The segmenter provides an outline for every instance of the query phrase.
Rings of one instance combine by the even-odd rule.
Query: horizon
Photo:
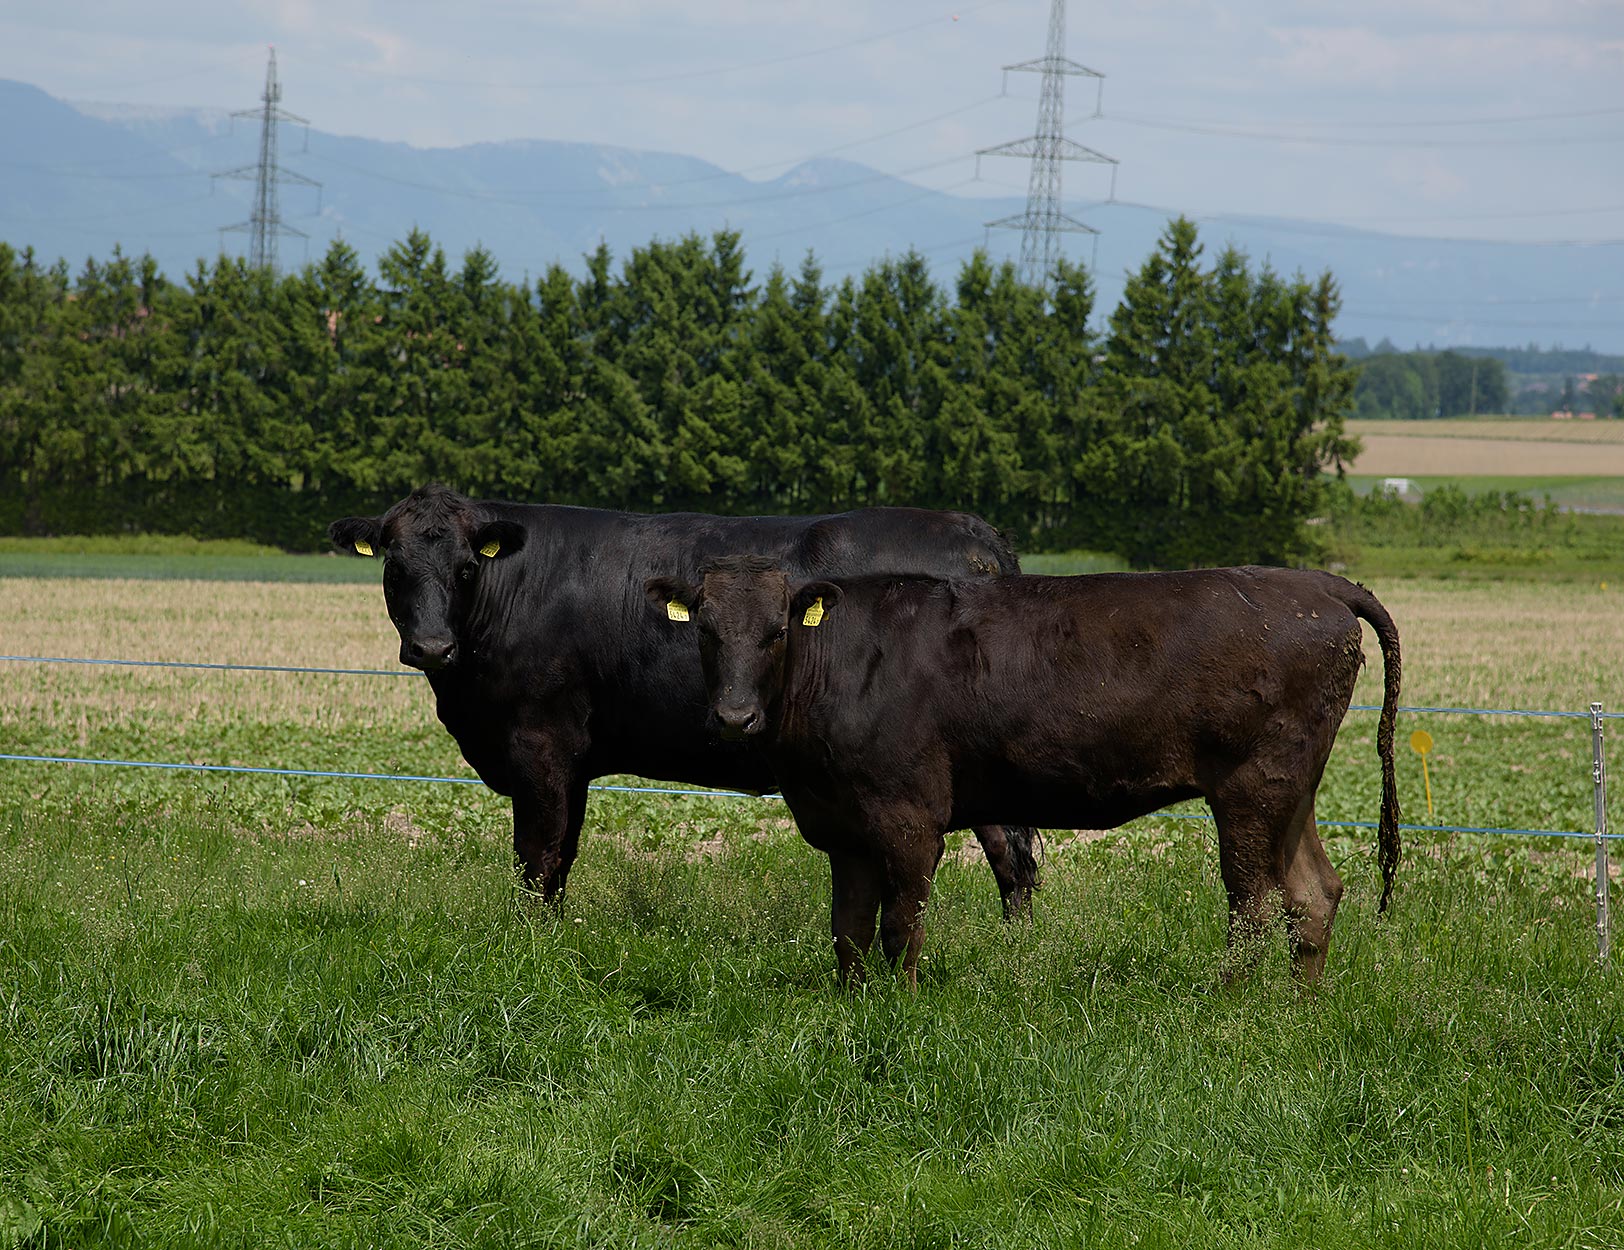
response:
[[[338,142],[306,155],[292,126],[280,135],[284,167],[401,209],[357,217],[283,187],[283,221],[312,234],[312,254],[338,228],[371,259],[419,220],[462,207],[476,237],[514,232],[521,208],[544,225],[567,218],[564,233],[527,227],[496,255],[510,274],[577,262],[586,237],[612,236],[620,256],[634,240],[739,225],[758,268],[810,249],[836,274],[912,247],[950,272],[969,245],[967,227],[1025,201],[1028,163],[975,153],[1033,132],[1039,76],[1002,71],[1042,53],[1048,0],[991,0],[955,8],[916,3],[881,11],[853,0],[793,0],[768,8],[711,0],[675,9],[643,0],[617,0],[592,8],[471,2],[455,21],[360,0],[319,9],[307,0],[212,6],[166,0],[135,15],[91,0],[66,0],[48,9],[0,16],[0,72],[90,117],[205,118],[219,139],[165,190],[157,172],[132,200],[137,158],[115,147],[92,153],[65,144],[31,158],[40,209],[0,193],[0,236],[25,241],[48,229],[65,256],[96,250],[96,188],[132,252],[187,225],[206,257],[244,188],[204,175],[255,161],[253,116],[263,86],[267,43],[275,46],[283,106]],[[1586,342],[1624,348],[1624,165],[1607,159],[1623,123],[1624,6],[1518,0],[1487,12],[1458,0],[1381,0],[1354,13],[1271,0],[1238,13],[1211,0],[1147,0],[1111,11],[1071,4],[1066,54],[1104,74],[1099,111],[1086,78],[1067,81],[1067,135],[1120,163],[1065,165],[1064,207],[1106,234],[1066,240],[1067,255],[1093,268],[1105,304],[1146,252],[1142,235],[1120,236],[1133,214],[1194,219],[1209,245],[1233,239],[1286,272],[1332,270],[1350,296],[1338,321],[1346,337],[1465,345]],[[610,189],[647,188],[640,204],[593,185],[430,169],[433,156],[550,144],[704,163],[698,174],[734,188],[728,198],[671,192],[671,177],[632,169]],[[741,190],[778,186],[808,168],[865,170],[885,197],[819,185],[768,210]],[[1348,238],[1415,243],[1395,265],[1443,267],[1435,290],[1421,277],[1350,271]],[[335,147],[364,140],[424,158],[422,169],[364,168]],[[1502,278],[1495,247],[1549,248],[1553,265]],[[1018,232],[985,232],[974,229],[995,260],[1018,250]],[[964,206],[951,232],[926,196]],[[451,228],[431,231],[453,256],[466,241]]]

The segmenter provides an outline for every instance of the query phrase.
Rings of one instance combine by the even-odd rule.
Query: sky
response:
[[[0,0],[0,73],[70,101],[251,109],[263,88],[267,45],[276,46],[284,107],[323,131],[439,147],[527,138],[581,141],[694,155],[754,178],[773,178],[812,156],[839,156],[956,195],[1023,193],[1027,162],[974,152],[1033,134],[1041,76],[1000,67],[1043,56],[1052,0],[690,0],[680,5],[649,0],[466,0],[432,5],[411,0]],[[1070,0],[1065,54],[1105,77],[1066,80],[1066,135],[1119,164],[1068,163],[1063,184],[1069,209],[1086,221],[1089,204],[1110,196],[1215,221],[1232,214],[1329,222],[1412,235],[1536,242],[1624,239],[1624,0],[1370,0],[1358,5],[1311,0]]]

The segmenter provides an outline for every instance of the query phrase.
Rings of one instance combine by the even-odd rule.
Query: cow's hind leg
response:
[[[1217,820],[1221,871],[1229,901],[1231,964],[1227,975],[1232,978],[1250,967],[1258,952],[1259,942],[1278,906],[1287,918],[1294,974],[1311,983],[1323,971],[1334,915],[1343,893],[1342,882],[1330,863],[1316,829],[1313,794],[1266,784],[1248,786],[1245,778],[1234,778],[1212,805]]]
[[[1014,826],[979,826],[973,831],[995,876],[1000,893],[1005,919],[1030,915],[1032,896],[1039,884],[1038,864],[1034,850],[1038,835],[1034,828]]]
[[[1345,887],[1329,860],[1317,831],[1313,796],[1302,802],[1285,834],[1281,849],[1283,907],[1288,919],[1294,973],[1305,982],[1315,982],[1324,969],[1334,917]]]
[[[1264,935],[1281,895],[1278,849],[1286,817],[1265,798],[1253,793],[1233,782],[1210,801],[1217,826],[1221,874],[1228,900],[1228,955],[1224,976],[1229,982],[1249,971],[1259,955]]]
[[[833,901],[831,928],[841,980],[848,985],[860,985],[864,979],[864,959],[873,942],[878,911],[883,891],[884,875],[880,863],[864,857],[831,854]]]

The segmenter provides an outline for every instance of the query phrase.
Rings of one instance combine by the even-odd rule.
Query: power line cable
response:
[[[825,220],[767,233],[751,233],[752,244],[790,235],[819,231],[867,217],[894,210],[938,194],[947,194],[958,187],[965,185],[974,179],[965,179],[939,191],[928,189],[901,198],[893,202]]]
[[[1609,106],[1594,109],[1467,118],[1408,119],[1384,121],[1369,120],[1307,119],[1295,122],[1285,120],[1284,126],[1323,127],[1335,129],[1440,128],[1464,126],[1499,125],[1554,120],[1568,120],[1624,114],[1624,106]],[[1140,124],[1189,125],[1221,125],[1247,128],[1249,123],[1217,122],[1210,118],[1193,119],[1101,111],[1099,117],[1109,120],[1118,120]]]
[[[22,162],[0,161],[0,167],[23,169],[53,177],[86,179],[100,181],[153,181],[198,178],[205,178],[209,176],[207,172],[190,170],[162,173],[116,174],[73,171]]]
[[[1624,212],[1624,203],[1580,207],[1526,209],[1479,213],[1375,214],[1362,214],[1343,217],[1338,221],[1348,223],[1350,229],[1357,229],[1357,223],[1418,221],[1423,222],[1445,222],[1491,220],[1522,220],[1573,216],[1606,215]],[[1127,207],[1155,207],[1115,197],[1083,205],[1089,208],[1109,207],[1115,205]],[[1011,192],[1021,191],[1021,187],[982,175],[973,180]]]
[[[221,61],[187,70],[168,72],[159,76],[117,84],[97,84],[96,91],[114,91],[131,90],[152,85],[166,84],[217,72],[224,72],[249,61],[258,61],[258,51],[240,53],[235,56],[226,56]]]
[[[172,157],[179,153],[195,151],[235,138],[234,133],[222,132],[205,139],[165,148],[150,148],[138,152],[91,161],[78,161],[63,165],[45,165],[2,162],[17,167],[66,176],[100,177],[119,177],[115,174],[100,175],[95,172],[95,166],[120,165],[134,163],[149,163],[155,156]],[[182,173],[163,176],[183,176]],[[191,174],[199,171],[184,171]]]
[[[1087,114],[1082,120],[1090,118],[1163,131],[1246,139],[1263,142],[1349,147],[1435,149],[1576,146],[1591,144],[1616,144],[1620,140],[1616,134],[1579,135],[1540,137],[1447,140],[1440,139],[1359,138],[1295,133],[1207,123],[1186,122],[1182,123],[1137,119],[1126,114]]]
[[[576,207],[612,212],[664,212],[702,208],[723,208],[742,207],[840,191],[877,182],[902,180],[914,174],[930,171],[965,159],[964,153],[893,172],[877,171],[848,181],[774,191],[723,200],[695,201],[674,201],[656,204],[633,204],[610,201],[580,204]],[[510,194],[459,189],[385,174],[312,153],[313,157],[325,164],[347,169],[351,172],[382,181],[461,199],[523,207],[536,207],[532,199],[516,198]],[[671,183],[639,183],[639,189],[663,189]],[[537,190],[532,196],[545,196],[554,192]],[[595,188],[599,195],[614,188]]]
[[[1344,306],[1341,310],[1340,317],[1357,317],[1390,322],[1435,324],[1440,323],[1460,323],[1501,328],[1528,329],[1573,329],[1594,331],[1598,326],[1593,322],[1515,321],[1480,317],[1475,315],[1451,316],[1441,314],[1432,316],[1400,314],[1368,309]],[[1462,305],[1469,304],[1470,300],[1462,299]]]
[[[691,177],[626,184],[627,188],[666,189],[745,176],[765,170],[786,166],[790,168],[843,151],[902,134],[978,109],[999,99],[996,94],[889,130],[825,148],[797,158],[783,158],[737,169],[718,169],[714,172]],[[533,199],[555,196],[600,195],[619,189],[601,184],[583,187],[552,187],[534,190],[502,189],[461,189],[404,178],[313,151],[309,155],[326,164],[365,176],[433,192],[528,206]]]
[[[1624,237],[1589,239],[1525,240],[1518,239],[1413,235],[1397,235],[1323,220],[1223,211],[1195,211],[1123,199],[1111,199],[1088,206],[1094,208],[1118,206],[1151,211],[1172,216],[1185,216],[1194,220],[1246,225],[1259,229],[1326,237],[1334,237],[1351,235],[1457,245],[1533,246],[1544,247],[1592,247],[1613,246],[1624,243]]]

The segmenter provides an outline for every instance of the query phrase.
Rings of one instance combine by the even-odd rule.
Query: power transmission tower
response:
[[[1066,138],[1063,133],[1063,83],[1067,76],[1088,76],[1103,82],[1103,75],[1065,57],[1066,0],[1052,0],[1045,57],[1004,66],[1006,84],[1009,71],[1034,72],[1043,74],[1036,134],[979,151],[977,157],[989,154],[1028,157],[1032,161],[1025,212],[986,223],[987,228],[1012,227],[1023,230],[1019,268],[1030,285],[1047,286],[1060,255],[1059,233],[1079,232],[1097,235],[1099,231],[1061,211],[1061,160],[1077,160],[1109,164],[1113,167],[1113,197],[1116,160]]]
[[[275,46],[270,51],[261,108],[234,111],[232,117],[259,118],[261,123],[258,163],[218,173],[213,176],[255,181],[254,201],[249,220],[220,228],[223,232],[248,232],[250,236],[250,266],[276,272],[278,267],[278,240],[282,235],[308,239],[306,233],[283,222],[280,216],[278,187],[283,182],[320,188],[320,183],[278,165],[278,130],[280,122],[289,121],[308,125],[308,121],[280,108],[281,87],[277,79]]]

